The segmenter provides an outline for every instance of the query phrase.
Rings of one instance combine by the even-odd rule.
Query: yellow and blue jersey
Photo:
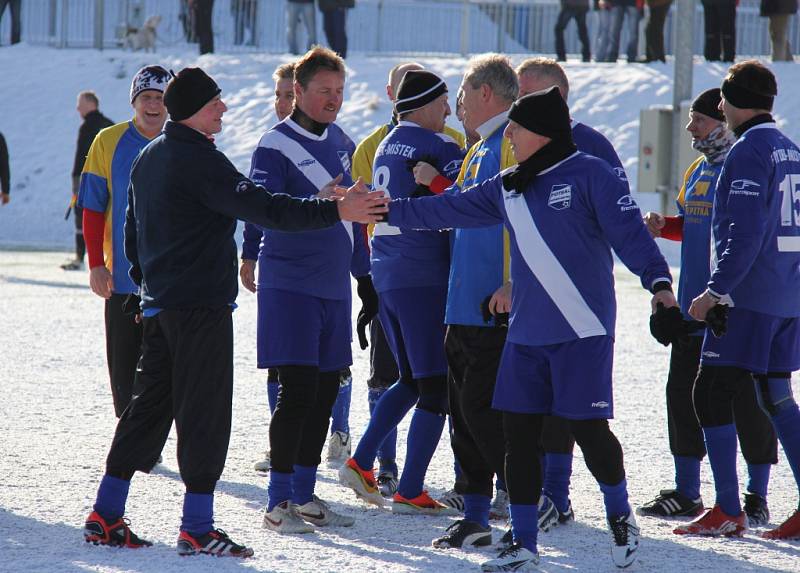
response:
[[[130,120],[109,127],[99,132],[91,145],[82,173],[77,203],[80,207],[105,214],[104,238],[103,245],[105,266],[111,271],[114,283],[113,293],[122,294],[138,292],[138,288],[128,275],[130,264],[124,255],[124,228],[128,189],[132,164],[139,153],[150,141],[134,126],[134,121]]]

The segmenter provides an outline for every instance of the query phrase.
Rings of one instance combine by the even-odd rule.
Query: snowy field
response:
[[[64,273],[58,268],[63,252],[0,251],[0,436],[0,571],[87,572],[273,571],[410,571],[474,571],[491,553],[433,550],[429,543],[451,523],[453,518],[396,516],[387,511],[368,509],[337,483],[335,469],[322,467],[317,492],[337,509],[357,518],[354,528],[327,530],[304,536],[283,536],[260,529],[267,479],[251,470],[266,446],[269,421],[264,372],[255,369],[255,296],[241,292],[234,318],[236,355],[233,429],[227,465],[216,492],[216,524],[255,548],[255,558],[244,562],[210,557],[180,558],[174,551],[184,491],[178,474],[174,434],[165,446],[164,461],[151,475],[135,475],[126,512],[137,533],[156,542],[153,548],[134,551],[92,546],[82,540],[82,524],[91,507],[115,424],[104,356],[102,302],[86,288],[87,273]],[[648,296],[631,275],[621,268],[617,272],[620,307],[616,351],[616,417],[613,427],[623,445],[632,504],[638,506],[672,483],[672,463],[668,452],[664,400],[668,351],[651,339],[647,331]],[[675,572],[800,571],[800,548],[797,543],[763,541],[751,532],[739,540],[713,540],[673,536],[674,522],[639,517],[643,535],[639,560],[630,571]],[[614,571],[600,495],[577,450],[572,495],[577,521],[540,536],[543,571]],[[769,500],[775,525],[796,508],[797,496],[788,466],[783,460],[773,471]],[[355,345],[351,425],[355,440],[366,425],[368,359]],[[444,438],[426,479],[431,493],[438,494],[452,486],[452,453]],[[714,500],[709,468],[703,464],[702,495],[707,504]],[[503,524],[495,523],[495,539],[502,534]],[[401,426],[400,445],[404,444],[406,423]],[[404,447],[397,448],[402,462]]]
[[[156,62],[175,69],[200,64],[218,80],[229,108],[218,144],[244,172],[261,132],[273,123],[271,71],[288,57],[264,55],[219,55],[199,57],[188,51],[149,56],[111,51],[53,50],[22,45],[0,49],[0,69],[9,80],[0,84],[0,128],[10,145],[13,202],[0,208],[0,472],[0,571],[82,572],[277,571],[473,571],[493,553],[432,550],[429,543],[452,522],[451,518],[397,516],[365,507],[336,482],[335,469],[322,468],[317,493],[357,519],[355,527],[286,538],[260,529],[267,480],[251,469],[266,447],[269,420],[264,373],[255,368],[255,296],[242,291],[234,317],[236,336],[234,422],[227,466],[216,494],[217,525],[256,549],[255,558],[244,562],[211,558],[179,558],[174,551],[183,493],[176,462],[174,435],[166,445],[163,464],[152,474],[135,476],[127,510],[136,532],[156,542],[153,548],[133,552],[86,545],[81,537],[82,524],[91,507],[115,424],[104,355],[102,302],[87,289],[87,272],[65,273],[58,268],[72,246],[72,223],[62,220],[69,197],[69,179],[79,118],[74,109],[76,93],[84,88],[98,91],[103,112],[118,122],[130,116],[127,95],[131,75],[143,64]],[[673,467],[667,444],[664,396],[668,351],[653,341],[647,332],[648,296],[626,270],[618,269],[619,320],[616,353],[616,416],[613,427],[623,445],[632,504],[638,506],[672,484]],[[672,66],[569,63],[572,115],[604,132],[616,147],[634,183],[640,107],[671,102]],[[632,571],[673,572],[800,571],[800,544],[763,541],[750,531],[742,540],[687,539],[670,533],[675,523],[640,517],[643,534],[641,554]],[[540,536],[543,571],[613,571],[601,497],[577,451],[572,496],[578,521]],[[383,89],[387,70],[402,59],[354,55],[349,61],[347,99],[339,123],[357,141],[390,116]],[[776,108],[779,125],[796,140],[800,139],[800,109],[790,88],[800,85],[798,66],[774,65],[780,87]],[[773,471],[769,500],[775,526],[797,507],[797,491],[784,460]],[[356,441],[367,421],[367,354],[354,347],[354,384],[351,425]],[[452,454],[445,438],[426,479],[431,493],[438,494],[452,486]],[[464,68],[465,59],[422,59],[423,63],[447,78],[453,96]],[[694,92],[719,84],[725,66],[698,62],[695,67]],[[703,466],[702,495],[708,505],[714,500],[708,465]],[[654,196],[640,196],[644,208],[657,206]],[[665,250],[676,264],[674,245]],[[404,444],[406,422],[401,426],[400,445]],[[495,536],[499,537],[504,525],[496,523]]]

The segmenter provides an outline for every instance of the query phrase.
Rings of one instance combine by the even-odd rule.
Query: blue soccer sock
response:
[[[350,431],[349,422],[349,417],[351,401],[352,383],[352,375],[345,378],[341,378],[338,392],[336,400],[332,409],[332,417],[330,429],[331,434],[338,431],[349,435]]]
[[[268,500],[267,511],[271,511],[277,505],[285,501],[292,499],[292,473],[277,472],[274,469],[270,471],[270,477],[268,487]]]
[[[537,545],[538,529],[538,508],[537,504],[531,505],[512,504],[509,505],[510,519],[514,541],[521,544],[525,548],[534,553],[538,553]]]
[[[445,422],[445,414],[439,414],[416,408],[410,424],[407,439],[406,460],[398,486],[398,493],[408,499],[412,499],[422,493],[425,475],[429,464],[438,444]]]
[[[771,464],[752,464],[748,463],[748,475],[749,477],[747,487],[748,492],[757,494],[766,499],[767,495],[771,469]]]
[[[800,490],[800,410],[795,404],[794,407],[783,410],[771,417],[782,447],[791,468],[798,487]]]
[[[184,496],[183,510],[181,526],[181,531],[185,531],[195,536],[203,535],[213,529],[213,507],[214,497],[213,493],[209,494],[202,494],[186,492]]]
[[[268,381],[267,388],[268,402],[271,414],[274,414],[277,403],[280,386],[279,382],[275,381]]]
[[[302,505],[312,500],[315,488],[317,473],[317,466],[307,466],[293,465],[294,472],[292,475],[292,502],[296,505]]]
[[[374,409],[367,427],[357,447],[353,457],[359,466],[363,469],[372,469],[378,448],[384,440],[392,431],[396,431],[396,427],[418,400],[418,394],[415,389],[406,384],[398,382],[391,386],[381,397]]]
[[[381,465],[381,470],[385,470],[392,471],[396,477],[398,475],[397,466],[395,462],[396,456],[397,434],[397,429],[395,428],[389,432],[380,445],[377,451],[377,456]],[[388,388],[370,388],[368,392],[368,400],[370,415],[372,415],[376,404],[380,398]]]
[[[697,458],[689,456],[678,456],[674,456],[676,490],[683,495],[692,500],[700,498],[700,470],[701,460]]]
[[[631,510],[628,500],[627,483],[626,479],[614,485],[606,484],[598,482],[600,489],[603,494],[607,517],[612,517],[629,514]]]
[[[114,477],[108,475],[104,475],[99,486],[95,503],[93,509],[107,521],[112,522],[123,516],[125,512],[125,508],[130,486],[130,481]]]
[[[553,502],[557,509],[562,513],[566,512],[569,506],[569,490],[572,467],[573,455],[560,453],[545,453],[546,466],[544,474],[543,491]]]
[[[464,494],[464,511],[465,519],[477,523],[483,527],[488,527],[491,497],[477,494]]]
[[[708,456],[714,478],[716,494],[716,504],[720,505],[723,512],[730,516],[738,516],[741,512],[736,464],[737,448],[737,437],[734,423],[721,426],[707,427],[703,428]]]

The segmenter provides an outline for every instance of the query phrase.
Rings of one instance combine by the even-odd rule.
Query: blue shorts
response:
[[[292,365],[302,365],[317,366],[321,372],[336,371],[352,364],[351,339],[351,300],[332,300],[276,289],[263,289],[258,291],[258,368]]]
[[[613,363],[613,338],[609,336],[595,336],[557,344],[541,346],[529,346],[506,342],[501,359],[492,407],[497,410],[518,413],[549,414],[569,419],[613,419],[612,367]]]
[[[778,317],[734,307],[729,309],[727,334],[718,339],[707,329],[701,355],[701,364],[721,366],[734,366],[759,374],[770,372],[790,372],[800,369],[800,319]]]
[[[447,287],[418,287],[392,290],[379,293],[379,317],[390,348],[396,359],[401,376],[410,376],[415,379],[434,376],[447,375],[447,363],[444,348],[445,327],[444,321]]]

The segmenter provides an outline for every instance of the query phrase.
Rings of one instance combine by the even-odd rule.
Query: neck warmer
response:
[[[528,188],[538,174],[565,159],[578,150],[571,138],[551,141],[527,159],[520,163],[511,171],[503,176],[503,184],[506,189],[522,193]]]
[[[321,123],[314,120],[304,112],[297,107],[295,107],[291,115],[292,120],[303,128],[317,136],[321,136],[327,128],[329,124],[325,123]]]
[[[736,139],[733,133],[729,131],[724,123],[722,123],[701,140],[693,142],[693,148],[703,154],[711,165],[723,162]]]

